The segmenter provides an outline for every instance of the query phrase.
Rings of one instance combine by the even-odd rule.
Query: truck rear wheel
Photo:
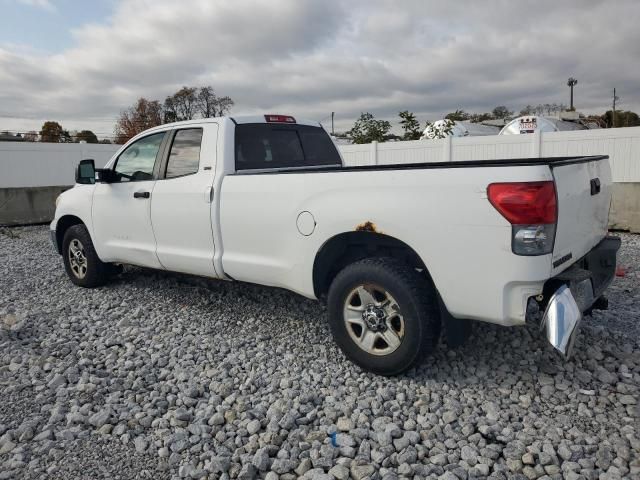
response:
[[[109,264],[104,263],[98,258],[88,231],[84,225],[79,224],[71,227],[65,232],[62,249],[62,254],[66,272],[73,283],[81,287],[92,288],[102,285],[107,282],[109,271]]]
[[[347,266],[336,276],[329,290],[328,299],[329,324],[335,340],[348,358],[365,370],[382,375],[397,375],[418,364],[424,356],[434,350],[440,334],[440,317],[435,290],[426,279],[412,268],[392,258],[383,257],[365,259]]]

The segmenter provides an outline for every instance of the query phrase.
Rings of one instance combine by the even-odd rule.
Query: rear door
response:
[[[559,273],[586,254],[606,236],[608,229],[608,220],[611,197],[611,171],[608,158],[583,162],[551,166],[556,184],[558,205],[558,221],[553,256],[553,274]]]
[[[98,252],[103,261],[127,263],[154,268],[162,268],[156,255],[156,245],[150,218],[150,203],[156,181],[157,163],[160,159],[164,144],[165,131],[148,135],[133,142],[120,154],[114,165],[115,181],[111,183],[97,183],[95,187],[92,206],[92,213],[94,236]]]
[[[217,220],[212,217],[213,184],[216,160],[216,151],[218,128],[217,123],[206,123],[195,127],[186,127],[171,131],[165,156],[162,163],[151,201],[151,220],[156,240],[156,254],[163,267],[168,270],[212,277],[218,277],[213,264],[214,248],[212,222]]]

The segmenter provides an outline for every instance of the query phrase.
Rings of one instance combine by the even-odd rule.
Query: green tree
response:
[[[615,111],[615,127],[625,127],[640,126],[640,119],[638,114],[634,112],[630,111]],[[613,119],[613,111],[609,110],[602,115],[602,120],[606,127],[610,128],[614,126]]]
[[[78,142],[83,141],[87,143],[93,143],[91,144],[99,143],[97,137],[92,131],[88,130],[81,130],[75,137],[75,141]]]
[[[499,119],[506,119],[513,116],[514,112],[509,110],[506,106],[497,106],[492,110],[492,114],[494,118]]]
[[[353,140],[354,143],[359,144],[370,143],[374,141],[383,142],[391,127],[390,122],[385,120],[376,120],[373,114],[366,112],[368,113],[362,113],[352,128],[347,133]]]
[[[463,121],[468,120],[472,117],[471,116],[470,114],[461,109],[457,109],[456,111],[449,113],[445,115],[445,119],[455,121]]]
[[[422,133],[420,129],[420,125],[418,121],[413,113],[406,110],[400,112],[398,114],[401,119],[400,124],[404,132],[402,139],[405,140],[419,140]]]
[[[41,133],[40,131],[41,138],[40,142],[55,143],[60,143],[63,138],[63,129],[61,125],[57,122],[53,121],[46,121],[41,128]]]
[[[427,121],[425,127],[425,134],[426,138],[431,139],[442,139],[448,137],[452,132],[455,122],[450,119],[445,119],[441,122],[431,122]]]

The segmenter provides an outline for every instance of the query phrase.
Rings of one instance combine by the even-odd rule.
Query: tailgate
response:
[[[564,270],[585,255],[606,236],[608,229],[608,220],[611,197],[611,172],[608,157],[597,157],[589,161],[576,160],[576,163],[563,163],[551,166],[556,185],[558,206],[558,220],[553,254],[552,258],[554,275]]]

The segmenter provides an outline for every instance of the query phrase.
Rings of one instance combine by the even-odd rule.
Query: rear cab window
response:
[[[235,129],[235,163],[236,171],[304,168],[328,166],[341,166],[341,159],[333,142],[323,128],[308,125],[286,124],[253,123],[237,125]]]

